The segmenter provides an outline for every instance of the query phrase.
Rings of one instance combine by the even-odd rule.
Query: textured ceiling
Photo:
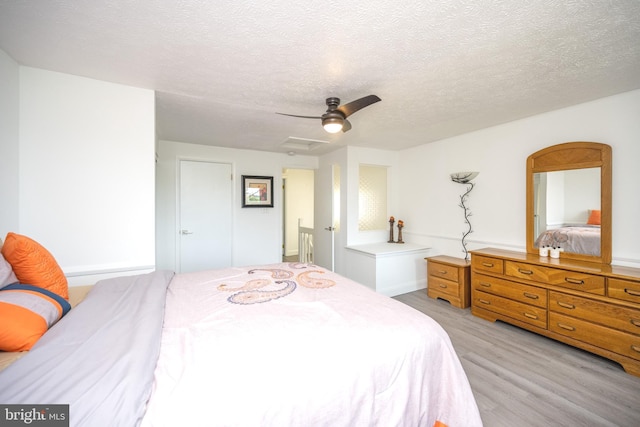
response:
[[[201,0],[165,1],[90,0],[0,0],[0,48],[23,65],[156,90],[158,138],[192,143],[285,152],[306,150],[282,143],[307,139],[332,142],[312,144],[311,154],[320,154],[345,145],[390,149],[402,149],[640,87],[640,0],[520,0],[471,1],[467,0],[394,2],[386,0],[326,0],[321,2],[236,0],[232,2]],[[332,136],[323,131],[319,121],[281,116],[275,112],[319,116],[326,110],[325,97],[336,96],[347,102],[374,93],[383,100],[350,116],[353,130]]]

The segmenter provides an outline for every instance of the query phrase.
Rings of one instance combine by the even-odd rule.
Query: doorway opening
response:
[[[298,261],[300,252],[299,243],[299,227],[314,229],[314,171],[310,169],[299,169],[285,168],[283,171],[283,198],[283,217],[282,256],[283,262],[294,262]]]

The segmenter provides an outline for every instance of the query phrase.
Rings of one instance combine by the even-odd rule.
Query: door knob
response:
[[[192,234],[194,233],[186,229],[182,229],[184,230],[181,230],[181,234],[185,235]]]

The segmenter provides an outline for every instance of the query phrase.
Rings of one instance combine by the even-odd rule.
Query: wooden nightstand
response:
[[[470,268],[471,262],[463,259],[446,256],[436,256],[425,258],[427,261],[427,293],[430,298],[440,298],[449,301],[451,305],[461,308],[466,308],[470,306]]]

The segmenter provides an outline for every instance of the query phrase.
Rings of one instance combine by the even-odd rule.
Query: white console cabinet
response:
[[[426,288],[426,263],[424,258],[428,256],[430,248],[423,245],[408,243],[401,244],[385,242],[350,246],[346,246],[347,263],[346,276],[351,279],[363,284],[380,293],[389,296],[393,296]]]

